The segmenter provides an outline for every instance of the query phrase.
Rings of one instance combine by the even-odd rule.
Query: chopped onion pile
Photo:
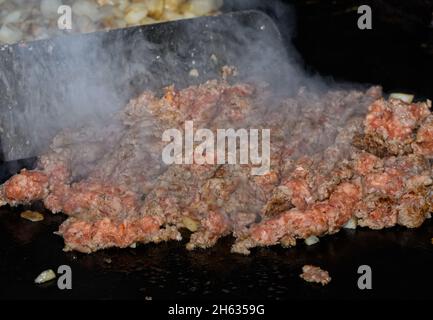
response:
[[[72,9],[72,33],[81,33],[112,29],[189,18],[206,15],[216,14],[222,5],[223,0],[38,0],[32,1],[10,0],[0,0],[0,44],[11,44],[21,41],[25,41],[48,38],[65,32],[57,28],[57,21],[60,16],[57,12],[60,5],[69,5]]]

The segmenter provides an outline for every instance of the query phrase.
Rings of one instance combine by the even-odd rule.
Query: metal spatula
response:
[[[201,18],[80,35],[70,36],[0,47],[0,132],[3,160],[8,161],[36,156],[46,150],[53,136],[61,129],[74,126],[90,119],[101,119],[120,108],[136,94],[145,89],[158,89],[171,84],[182,87],[218,77],[222,66],[235,65],[244,78],[258,78],[264,81],[284,78],[292,71],[289,64],[282,65],[282,61],[287,61],[286,52],[277,28],[269,17],[259,11],[248,11]]]

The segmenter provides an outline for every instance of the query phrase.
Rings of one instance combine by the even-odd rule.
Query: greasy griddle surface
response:
[[[63,239],[53,234],[65,217],[44,211],[45,221],[33,223],[19,217],[22,208],[11,209],[6,207],[0,209],[0,299],[22,299],[26,298],[43,299],[142,299],[183,301],[190,300],[239,299],[243,298],[275,300],[319,298],[430,298],[433,287],[433,246],[430,240],[433,236],[433,220],[428,220],[421,228],[412,230],[398,227],[380,231],[366,229],[344,230],[337,234],[322,238],[319,244],[309,247],[301,243],[296,248],[286,249],[276,247],[255,249],[250,256],[242,256],[229,253],[233,238],[224,238],[210,250],[189,252],[184,247],[186,240],[180,243],[175,242],[139,246],[135,249],[113,249],[97,252],[90,255],[63,252]],[[73,274],[73,290],[60,292],[55,281],[38,286],[33,283],[34,278],[42,271],[49,268],[55,269],[64,264],[71,266]],[[327,287],[305,283],[299,276],[302,266],[307,263],[316,264],[328,270],[333,279]],[[364,264],[371,266],[373,273],[373,289],[361,291],[357,287],[357,268]]]

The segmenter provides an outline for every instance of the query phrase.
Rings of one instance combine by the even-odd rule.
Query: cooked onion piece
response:
[[[44,217],[41,213],[34,211],[26,210],[28,211],[25,211],[20,214],[21,218],[34,222],[44,221]]]
[[[392,93],[391,95],[390,93],[390,98],[394,99],[398,99],[407,103],[412,103],[413,99],[414,99],[414,95],[402,93]]]
[[[165,1],[163,0],[147,0],[146,3],[148,10],[148,16],[155,19],[159,19],[163,15],[165,7]]]
[[[165,0],[164,7],[164,9],[169,10],[175,12],[179,12],[181,5],[182,5],[187,1],[185,0]]]
[[[80,0],[80,1],[75,2],[73,6],[72,7],[72,12],[75,14],[82,16],[86,16],[95,22],[100,18],[100,12],[96,3],[89,1]]]
[[[63,5],[62,4],[60,0],[42,0],[40,6],[40,10],[43,16],[48,18],[52,18],[56,17],[58,10],[59,6]]]
[[[125,20],[128,25],[134,25],[139,24],[140,21],[146,17],[147,17],[148,13],[148,9],[145,5],[141,3],[131,5],[128,9],[125,18]]]
[[[223,1],[219,0],[191,0],[181,6],[182,12],[189,12],[197,16],[205,15],[217,10],[221,7]]]
[[[348,221],[343,227],[343,228],[348,229],[356,229],[357,227],[357,222],[356,218],[353,218],[352,216],[352,218],[348,220]]]
[[[15,27],[11,26],[3,25],[4,26],[0,28],[0,43],[11,44],[18,42],[23,39],[23,34],[20,30]]]
[[[307,238],[306,238],[304,242],[305,242],[306,245],[310,246],[315,244],[319,242],[321,240],[316,236],[311,236]]]
[[[41,284],[52,280],[56,278],[56,275],[52,269],[48,269],[39,274],[35,280],[33,281],[37,284]]]
[[[8,14],[4,19],[3,23],[6,24],[15,23],[19,21],[22,17],[22,13],[20,11],[16,10]]]
[[[183,225],[190,231],[192,232],[196,232],[198,229],[199,225],[197,221],[192,219],[193,218],[188,217],[184,217],[182,220]]]
[[[199,73],[197,69],[194,68],[190,70],[189,75],[189,76],[194,77],[199,77]]]

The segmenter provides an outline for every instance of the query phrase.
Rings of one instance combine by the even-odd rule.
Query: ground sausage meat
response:
[[[43,199],[48,193],[48,178],[46,174],[42,172],[38,171],[28,171],[24,169],[19,174],[14,176],[10,179],[4,184],[3,189],[4,195],[7,200],[12,203],[29,203],[30,201],[39,200]]]
[[[323,286],[328,284],[331,280],[331,278],[326,270],[324,270],[319,267],[311,265],[304,265],[302,269],[303,272],[300,276],[302,279],[308,282],[317,283],[322,284]]]
[[[37,169],[31,171],[23,170],[0,187],[0,205],[17,205],[40,201],[53,213],[62,212],[69,217],[60,227],[58,234],[64,237],[66,250],[75,250],[88,253],[111,247],[126,247],[139,243],[181,240],[180,229],[186,228],[192,232],[186,248],[191,249],[212,247],[221,237],[231,234],[236,238],[231,251],[248,255],[251,248],[270,245],[295,246],[298,239],[337,233],[347,222],[357,220],[358,225],[375,229],[387,228],[398,224],[411,228],[420,227],[432,209],[432,170],[430,160],[433,156],[433,116],[430,111],[431,102],[408,103],[395,99],[383,99],[379,86],[366,90],[335,90],[315,92],[302,88],[292,96],[277,95],[265,84],[233,83],[226,77],[181,89],[169,85],[159,93],[144,91],[101,128],[85,125],[59,133],[54,139],[49,151],[39,158]],[[193,121],[195,129],[270,129],[270,170],[264,175],[252,175],[252,162],[237,164],[200,164],[195,160],[189,165],[165,164],[160,158],[167,143],[161,140],[166,129],[176,129],[185,134],[185,121]],[[305,266],[302,278],[324,284],[330,281],[328,273],[314,266]]]

